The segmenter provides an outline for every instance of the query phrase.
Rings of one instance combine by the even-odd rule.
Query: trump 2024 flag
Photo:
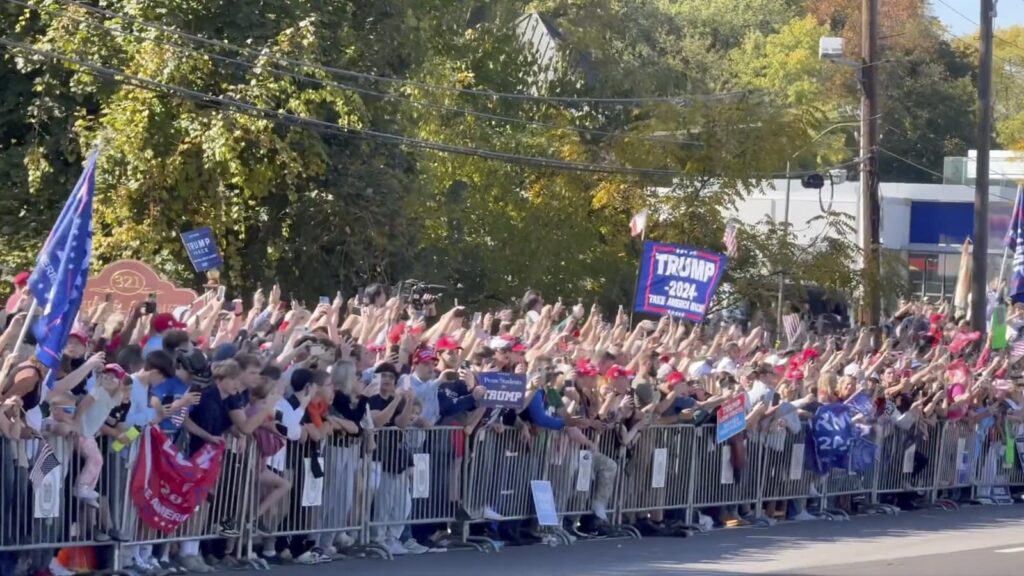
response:
[[[35,268],[29,280],[29,288],[38,306],[43,312],[33,324],[32,329],[37,342],[36,354],[40,362],[51,369],[59,367],[63,350],[79,310],[88,276],[92,250],[93,228],[92,220],[96,162],[98,154],[97,149],[89,157],[84,170],[69,198],[37,259]]]

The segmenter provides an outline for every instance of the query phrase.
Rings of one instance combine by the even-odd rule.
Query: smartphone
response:
[[[319,304],[324,305],[330,305],[331,302],[329,297],[327,296],[320,296],[319,300]]]
[[[136,427],[132,427],[126,431],[123,435],[127,440],[129,442],[124,443],[119,440],[115,440],[112,445],[113,450],[116,452],[120,452],[129,444],[135,441],[140,435],[140,430]]]
[[[482,321],[482,313],[480,312],[475,312],[472,321],[473,325],[477,326],[481,325]]]
[[[217,287],[217,299],[222,301],[225,299],[226,295],[226,286],[222,285],[221,285]]]
[[[157,310],[156,293],[150,293],[144,305],[144,312],[149,315],[155,314]]]

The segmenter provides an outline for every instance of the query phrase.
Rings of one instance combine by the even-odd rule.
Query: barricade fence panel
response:
[[[804,458],[811,436],[807,425],[794,433],[773,423],[725,442],[717,443],[715,426],[650,426],[629,437],[619,428],[525,432],[521,429],[485,427],[468,436],[461,427],[383,428],[354,436],[338,433],[319,441],[288,441],[273,455],[262,454],[255,438],[228,437],[218,482],[182,525],[166,533],[142,524],[129,491],[141,443],[119,450],[102,438],[97,449],[74,438],[46,437],[55,464],[31,479],[33,466],[43,449],[43,439],[0,442],[0,496],[5,512],[0,518],[0,552],[98,545],[130,546],[222,538],[241,543],[236,552],[274,545],[279,538],[298,537],[324,548],[383,543],[401,538],[409,529],[416,533],[487,520],[534,520],[531,480],[549,480],[559,516],[574,519],[602,510],[614,524],[669,510],[685,510],[691,522],[697,510],[750,505],[760,513],[785,500],[870,496],[875,503],[884,495],[913,492],[936,499],[976,489],[982,496],[994,486],[1024,487],[1024,474],[1015,440],[1024,429],[962,420],[916,423],[910,426],[875,425],[871,438],[877,445],[875,461],[865,473],[835,467],[823,477],[808,469]],[[182,431],[175,441],[179,447],[187,446],[189,436]],[[99,499],[76,489],[94,485]],[[97,477],[96,453],[104,459]]]

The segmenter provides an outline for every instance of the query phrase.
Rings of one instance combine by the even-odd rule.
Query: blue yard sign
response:
[[[703,320],[726,266],[728,260],[725,255],[697,248],[647,241],[645,245],[639,273],[637,295],[634,311],[642,313],[677,316],[695,322]]]
[[[207,226],[198,229],[182,233],[181,238],[196,272],[202,272],[223,267],[223,261],[211,229]]]
[[[724,401],[717,411],[716,443],[721,444],[745,430],[746,426],[745,419],[746,415],[745,402],[746,396],[742,394]]]
[[[478,405],[489,408],[508,408],[521,409],[525,395],[527,383],[525,374],[514,374],[495,372],[478,373],[477,383],[486,389],[486,394]]]

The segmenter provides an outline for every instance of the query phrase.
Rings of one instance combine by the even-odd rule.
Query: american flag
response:
[[[1011,345],[1010,355],[1012,360],[1015,361],[1019,359],[1024,356],[1024,338],[1019,338]]]
[[[635,237],[643,235],[645,233],[649,212],[647,209],[643,209],[632,217],[630,224],[630,228],[631,236]]]
[[[784,329],[789,345],[793,345],[798,337],[802,326],[799,315],[795,313],[791,313],[783,316],[782,319]]]
[[[737,252],[737,237],[738,225],[735,220],[729,220],[726,224],[723,240],[726,247],[726,252],[729,257],[735,257]]]
[[[38,454],[35,460],[29,477],[34,487],[39,487],[42,483],[44,478],[51,472],[61,464],[57,458],[50,444],[46,440],[41,440],[41,446]]]

